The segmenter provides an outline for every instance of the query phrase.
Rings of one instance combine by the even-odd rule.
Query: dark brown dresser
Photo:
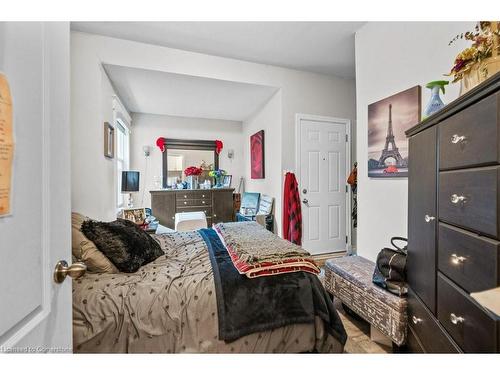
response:
[[[499,73],[408,131],[409,142],[408,227],[408,278],[410,289],[408,298],[409,336],[408,340],[411,351],[432,353],[481,352],[500,352],[500,325],[499,317],[482,307],[469,294],[490,289],[500,286],[500,75]]]
[[[233,221],[234,214],[233,209],[233,188],[217,188],[218,189],[182,190],[156,190],[150,191],[151,197],[152,215],[156,217],[162,225],[173,229],[175,225],[175,213],[201,211],[205,213],[207,218],[207,223],[209,227],[215,223]]]

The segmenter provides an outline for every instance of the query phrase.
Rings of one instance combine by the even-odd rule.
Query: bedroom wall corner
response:
[[[374,261],[381,248],[390,245],[391,236],[407,236],[407,178],[376,179],[367,177],[368,145],[367,108],[369,104],[416,85],[422,85],[422,107],[424,109],[430,94],[424,85],[429,81],[448,79],[442,75],[449,72],[456,55],[466,46],[462,41],[448,47],[448,42],[456,35],[474,28],[474,22],[372,22],[365,25],[356,34],[355,42],[356,60],[357,151],[358,169],[358,211],[357,254]],[[459,90],[458,84],[450,84],[446,89],[444,100],[447,104],[457,98]]]
[[[103,123],[108,122],[113,125],[113,99],[116,94],[106,74],[96,53],[91,39],[81,38],[80,34],[71,32],[71,172],[71,185],[72,211],[81,213],[94,219],[108,221],[116,219],[116,176],[114,159],[106,158],[103,153],[103,146],[104,138]]]
[[[281,236],[282,186],[281,182],[282,166],[282,161],[281,142],[282,136],[281,132],[282,114],[282,94],[280,90],[270,98],[269,101],[247,120],[243,122],[243,149],[244,161],[243,165],[244,173],[244,191],[249,192],[257,192],[268,195],[274,198],[275,229],[277,234]],[[261,130],[264,130],[264,143],[265,175],[265,179],[252,179],[250,169],[250,136]]]

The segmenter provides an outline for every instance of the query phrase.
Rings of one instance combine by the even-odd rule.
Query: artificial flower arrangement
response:
[[[449,42],[449,46],[458,40],[468,40],[472,42],[472,45],[461,52],[456,57],[453,66],[448,76],[453,76],[453,82],[465,80],[462,91],[466,91],[497,72],[500,68],[498,59],[500,34],[497,21],[480,21],[475,27],[474,31],[467,31],[456,36]]]
[[[184,174],[187,176],[197,176],[201,175],[203,171],[202,168],[200,168],[193,166],[189,166],[191,167],[187,167],[184,171]]]
[[[222,181],[223,177],[227,174],[225,170],[219,169],[215,169],[217,170],[212,170],[209,172],[209,176],[214,178],[215,180],[215,186],[216,188],[220,188],[223,186]]]
[[[216,169],[218,170],[212,170],[209,172],[209,176],[212,177],[216,178],[220,178],[226,175],[227,173],[226,171],[221,169]]]

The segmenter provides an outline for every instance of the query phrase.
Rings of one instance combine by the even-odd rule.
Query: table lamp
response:
[[[125,193],[129,193],[129,197],[128,208],[132,208],[133,206],[132,192],[139,192],[139,180],[140,172],[136,171],[122,171],[122,175],[121,192],[125,194]]]

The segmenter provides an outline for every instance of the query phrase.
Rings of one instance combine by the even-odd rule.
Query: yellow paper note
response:
[[[14,148],[13,139],[12,110],[12,101],[8,81],[4,74],[0,73],[0,216],[6,215],[10,214],[11,210],[10,204],[11,200],[12,165]]]

